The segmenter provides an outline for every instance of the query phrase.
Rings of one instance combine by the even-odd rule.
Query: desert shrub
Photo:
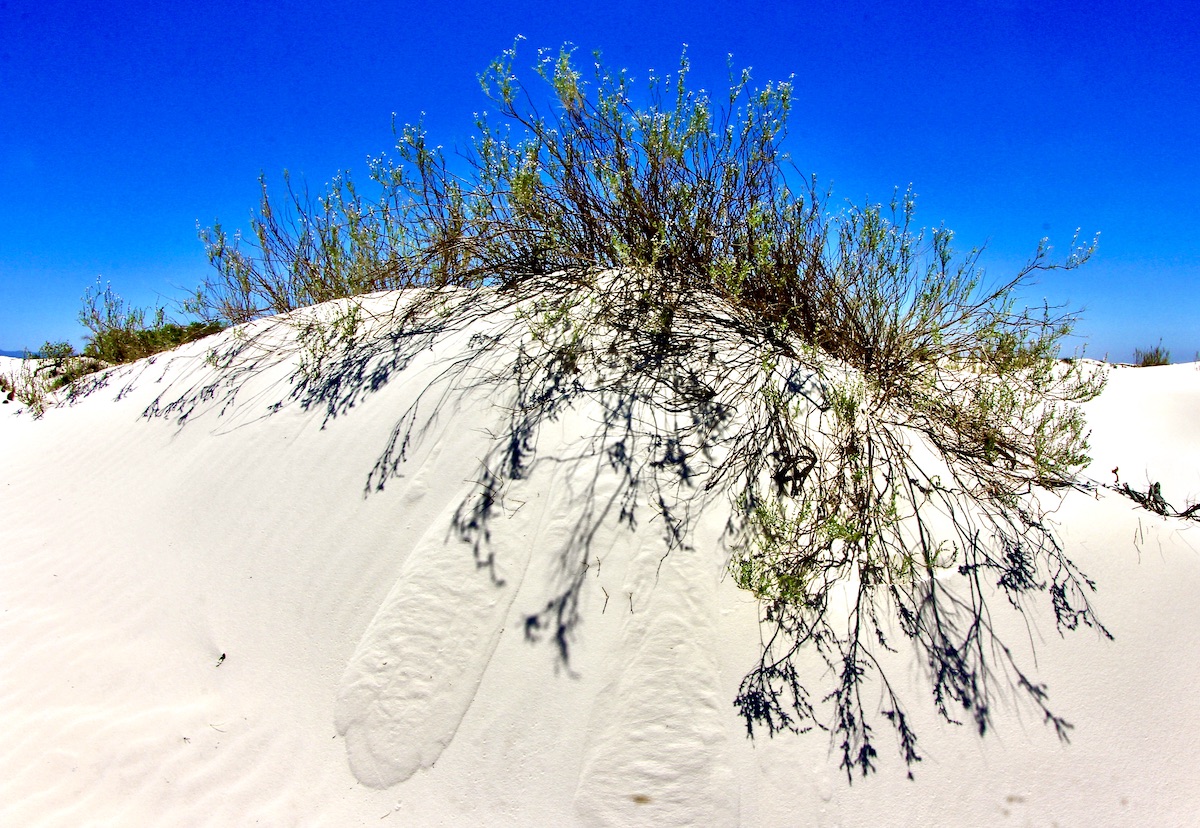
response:
[[[27,357],[16,372],[0,379],[0,390],[4,391],[7,400],[14,400],[24,405],[35,419],[42,417],[49,403],[50,389],[45,378],[39,376],[31,359]]]
[[[880,388],[905,387],[928,363],[990,363],[1000,370],[1042,360],[1070,330],[1075,317],[1064,313],[1033,315],[1015,310],[1013,297],[1037,270],[1082,265],[1094,247],[1074,248],[1063,263],[1049,263],[1044,243],[1021,272],[995,285],[982,285],[977,250],[956,260],[950,230],[915,230],[912,192],[898,193],[887,208],[870,204],[832,215],[812,181],[795,188],[782,147],[793,94],[789,82],[751,91],[746,71],[733,83],[724,107],[687,88],[687,59],[674,79],[651,78],[649,105],[635,107],[631,79],[597,66],[590,90],[566,51],[542,57],[535,70],[551,87],[556,112],[545,117],[515,78],[515,48],[504,53],[480,79],[502,124],[480,117],[465,176],[453,174],[440,147],[431,147],[419,124],[398,131],[398,162],[382,156],[371,163],[371,178],[383,189],[378,201],[364,199],[347,173],[338,177],[315,203],[289,186],[282,206],[264,190],[248,250],[218,225],[201,232],[217,275],[199,289],[192,305],[232,322],[383,288],[497,285],[505,289],[553,273],[570,282],[612,267],[637,276],[625,281],[635,305],[668,323],[676,308],[700,295],[719,301],[742,324],[784,343],[803,341],[865,372]]]
[[[70,384],[98,367],[92,359],[77,354],[71,344],[66,341],[54,342],[46,341],[36,353],[26,352],[19,369],[10,375],[0,375],[0,392],[7,402],[15,400],[24,404],[35,418],[40,418],[53,400],[53,392]]]
[[[1135,349],[1134,354],[1134,363],[1139,367],[1147,367],[1167,365],[1170,364],[1170,352],[1162,347],[1161,340],[1159,344],[1144,351],[1140,349]]]
[[[691,486],[690,456],[715,457],[702,492],[729,492],[732,577],[761,600],[764,622],[776,628],[735,700],[750,733],[823,727],[833,733],[847,773],[873,769],[876,752],[862,685],[876,678],[906,762],[921,759],[902,704],[887,681],[877,649],[891,650],[892,625],[911,641],[926,664],[936,708],[948,721],[965,714],[981,733],[988,727],[997,683],[1007,677],[1064,738],[1068,725],[1047,707],[1045,689],[1025,674],[991,625],[988,596],[999,594],[1018,607],[1030,594],[1047,593],[1060,628],[1099,624],[1087,599],[1093,585],[1064,554],[1039,506],[1038,493],[1074,487],[1087,460],[1087,427],[1077,404],[1099,394],[1105,377],[1059,355],[1077,317],[1057,307],[1023,308],[1016,297],[1039,271],[1081,266],[1095,247],[1076,245],[1057,262],[1043,239],[1026,266],[1010,277],[988,283],[978,266],[979,250],[956,256],[950,230],[917,228],[913,193],[898,191],[891,201],[832,211],[813,179],[798,179],[783,147],[793,98],[790,82],[751,89],[747,72],[733,76],[727,97],[717,101],[689,88],[686,55],[674,77],[652,77],[641,99],[629,75],[596,65],[589,80],[577,69],[571,50],[540,54],[534,70],[551,102],[545,113],[517,76],[514,46],[479,79],[496,112],[480,116],[460,174],[417,124],[397,130],[396,159],[380,157],[369,166],[381,197],[367,200],[344,174],[314,203],[289,186],[282,206],[264,188],[250,243],[217,227],[202,232],[216,274],[198,290],[192,307],[231,322],[380,288],[427,288],[400,321],[411,327],[514,307],[525,337],[508,373],[518,390],[511,428],[485,466],[482,505],[463,506],[462,533],[478,545],[500,486],[521,478],[536,428],[580,394],[611,402],[612,427],[632,428],[631,401],[661,397],[690,424],[654,439],[671,450],[648,468],[634,469],[624,449],[616,459],[633,491],[641,475],[675,475]],[[345,400],[345,369],[322,390],[331,330],[320,326],[305,333],[301,394]],[[552,626],[565,659],[575,585],[527,623],[527,633]],[[834,688],[813,698],[795,664],[805,647],[815,647],[828,665]],[[669,551],[684,549],[689,524],[662,507]],[[848,619],[830,612],[836,594],[850,589]]]
[[[82,356],[76,353],[73,345],[67,341],[54,342],[46,341],[33,357],[41,360],[33,372],[44,381],[46,391],[52,391],[65,386],[100,367],[93,358]]]
[[[305,306],[380,290],[415,286],[425,283],[420,274],[411,272],[420,247],[409,238],[413,228],[392,191],[373,203],[363,198],[348,171],[337,178],[317,201],[293,189],[288,174],[284,174],[286,198],[282,203],[270,197],[265,178],[259,179],[262,193],[259,211],[252,222],[253,238],[244,250],[241,233],[227,234],[220,224],[199,231],[219,278],[207,281],[185,307],[236,324],[270,313],[283,313]]]
[[[33,357],[49,360],[57,368],[62,368],[68,360],[76,355],[73,344],[65,340],[57,342],[46,341]]]
[[[96,284],[85,291],[79,321],[90,333],[84,351],[85,356],[110,364],[119,364],[133,361],[164,351],[218,332],[225,327],[221,322],[213,320],[192,322],[183,324],[167,319],[165,311],[161,306],[150,313],[142,308],[127,308],[123,299],[113,291],[111,285],[102,285],[98,279]]]

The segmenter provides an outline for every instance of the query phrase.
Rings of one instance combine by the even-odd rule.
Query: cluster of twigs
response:
[[[1134,501],[1143,508],[1162,516],[1200,521],[1200,503],[1191,504],[1180,510],[1171,505],[1163,496],[1161,483],[1155,482],[1150,485],[1146,491],[1140,491],[1132,487],[1127,483],[1105,486]]]

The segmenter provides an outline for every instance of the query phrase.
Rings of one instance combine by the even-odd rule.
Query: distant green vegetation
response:
[[[5,402],[18,401],[29,409],[35,418],[41,417],[48,403],[50,393],[101,367],[95,360],[77,355],[69,342],[47,342],[34,354],[27,353],[18,371],[8,375],[0,375],[0,390]]]
[[[151,312],[144,308],[128,307],[110,285],[96,280],[96,284],[84,291],[83,308],[79,312],[79,322],[88,332],[83,352],[86,358],[111,365],[119,365],[169,350],[223,330],[227,326],[217,320],[206,320],[181,324],[169,318],[161,306]],[[54,349],[55,355],[61,355],[62,347],[71,348],[70,344],[61,343],[56,346],[46,346]]]
[[[144,309],[126,307],[124,300],[112,290],[111,285],[102,285],[98,279],[96,284],[85,292],[79,321],[89,332],[83,355],[111,364],[119,364],[137,360],[219,332],[226,326],[218,321],[197,321],[181,324],[166,318],[165,310],[160,307],[151,313]]]
[[[1159,344],[1146,350],[1135,349],[1134,354],[1134,362],[1137,366],[1142,367],[1160,366],[1170,364],[1170,352],[1162,347],[1161,340]]]
[[[7,401],[17,400],[26,405],[35,417],[40,417],[49,403],[51,393],[105,367],[130,362],[168,350],[220,331],[226,326],[218,320],[198,321],[181,324],[168,319],[164,309],[159,308],[151,313],[144,309],[127,307],[124,301],[111,287],[98,281],[85,291],[79,321],[89,331],[83,353],[77,353],[70,341],[46,342],[34,353],[25,353],[26,360],[34,358],[40,361],[34,365],[26,361],[16,373],[0,377],[0,392]]]

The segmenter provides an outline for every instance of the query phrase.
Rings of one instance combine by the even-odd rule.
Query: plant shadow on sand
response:
[[[75,399],[115,387],[119,399],[138,383],[170,380],[143,414],[184,426],[207,413],[239,422],[295,408],[316,413],[324,424],[346,416],[407,371],[422,370],[423,389],[398,417],[372,469],[364,469],[364,497],[385,489],[438,420],[465,394],[481,393],[493,400],[496,428],[475,473],[474,486],[453,512],[452,533],[472,553],[479,576],[502,588],[497,557],[507,488],[531,477],[541,464],[570,464],[586,482],[574,500],[565,542],[534,554],[553,555],[554,587],[523,612],[526,639],[550,642],[569,673],[593,542],[606,523],[635,531],[646,521],[660,524],[662,558],[691,552],[698,516],[716,508],[729,516],[723,540],[732,579],[761,599],[765,646],[732,701],[751,734],[827,730],[848,776],[876,768],[875,716],[890,722],[909,770],[921,758],[904,703],[884,668],[904,638],[911,642],[941,717],[987,732],[998,698],[1023,697],[1065,740],[1070,724],[1049,709],[1046,689],[1027,674],[992,622],[991,601],[1023,611],[1039,594],[1047,594],[1059,629],[1099,625],[1087,597],[1094,585],[1066,558],[1032,495],[1002,510],[974,497],[971,473],[922,448],[921,433],[897,418],[855,412],[846,401],[854,378],[829,361],[766,340],[715,310],[669,301],[604,280],[564,281],[551,277],[532,290],[422,291],[336,303],[232,329],[208,347],[109,371],[76,384]],[[872,485],[894,503],[886,525],[856,528],[845,521],[844,489]],[[552,457],[538,452],[539,433],[570,411],[587,409],[593,430],[570,436],[570,450]],[[823,676],[804,675],[797,665],[805,649],[815,649],[828,669]],[[874,682],[881,689],[879,709],[866,709],[863,690]],[[187,364],[168,374],[175,359]]]

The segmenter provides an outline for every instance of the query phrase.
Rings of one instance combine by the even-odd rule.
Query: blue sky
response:
[[[1161,340],[1175,361],[1192,360],[1200,346],[1200,242],[1194,207],[1200,181],[1200,15],[1183,3],[942,2],[938,3],[720,2],[491,3],[417,4],[368,1],[328,4],[69,2],[0,0],[0,349],[35,348],[47,339],[82,341],[76,318],[83,290],[100,276],[133,304],[169,301],[199,283],[209,267],[195,225],[243,226],[256,204],[259,172],[277,183],[284,168],[316,190],[343,168],[365,174],[365,160],[390,148],[392,112],[401,124],[423,113],[432,139],[448,146],[468,142],[475,112],[487,107],[475,77],[519,34],[527,38],[518,65],[533,65],[536,48],[571,42],[642,79],[647,69],[672,71],[686,42],[697,87],[722,90],[729,52],[737,67],[750,66],[756,83],[795,76],[795,105],[788,147],[798,167],[833,187],[835,203],[888,200],[894,187],[913,184],[920,224],[950,226],[961,249],[987,243],[983,264],[997,279],[1021,265],[1044,235],[1065,251],[1076,228],[1103,234],[1096,259],[1077,272],[1045,274],[1030,299],[1083,307],[1087,354],[1122,359]]]

